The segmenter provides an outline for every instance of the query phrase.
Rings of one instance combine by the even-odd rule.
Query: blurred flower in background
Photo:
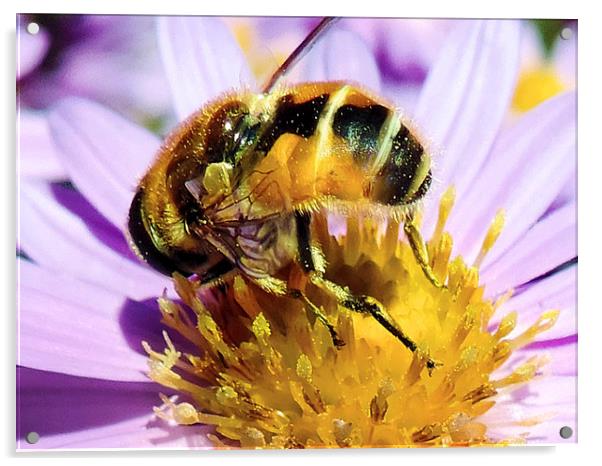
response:
[[[19,15],[17,29],[19,43],[20,65],[17,74],[17,91],[20,104],[33,109],[44,109],[64,97],[75,95],[95,100],[140,122],[166,114],[170,109],[169,89],[157,51],[154,21],[152,17],[136,16],[63,15]],[[39,32],[32,34],[27,31],[27,25],[32,22],[39,26]]]
[[[549,20],[536,20],[525,23],[521,47],[521,68],[513,101],[513,109],[520,113],[531,109],[551,97],[567,90],[574,90],[576,86],[577,44],[577,21]]]
[[[498,297],[514,287],[517,293],[502,306],[505,311],[518,310],[520,332],[548,308],[561,308],[558,324],[515,355],[514,365],[544,351],[553,358],[545,375],[538,372],[535,383],[499,396],[499,410],[491,410],[483,421],[498,438],[527,435],[529,441],[557,442],[562,422],[574,426],[576,365],[575,295],[576,291],[575,198],[559,199],[563,186],[574,182],[575,138],[575,94],[570,92],[547,101],[505,127],[519,70],[518,26],[495,21],[435,25],[451,31],[433,39],[433,50],[412,56],[417,48],[377,23],[346,20],[332,30],[296,70],[297,80],[343,79],[350,76],[369,88],[383,92],[394,82],[414,81],[419,92],[409,114],[443,150],[437,169],[439,183],[426,207],[424,229],[428,238],[436,226],[438,193],[452,183],[457,189],[457,202],[447,227],[454,239],[454,254],[461,253],[470,265],[479,255],[479,246],[498,208],[507,208],[505,227],[480,269],[487,296]],[[135,184],[160,146],[160,136],[132,120],[131,108],[144,108],[144,101],[117,108],[119,99],[110,102],[113,111],[98,103],[104,97],[69,98],[36,115],[51,145],[37,144],[39,172],[57,170],[70,184],[47,182],[57,175],[28,177],[24,145],[34,146],[35,135],[23,126],[24,104],[46,106],[51,100],[33,99],[42,87],[20,103],[20,245],[32,260],[19,259],[19,306],[18,431],[21,448],[168,447],[207,447],[205,426],[173,426],[152,415],[158,392],[174,393],[147,380],[145,354],[139,342],[145,340],[154,348],[163,348],[156,297],[172,283],[137,261],[129,250],[123,231]],[[249,65],[224,23],[216,18],[168,18],[158,21],[158,53],[163,61],[174,113],[179,120],[225,90],[242,85],[253,86],[255,76],[269,75],[268,53],[252,54],[253,45],[265,36],[278,64],[310,29],[311,19],[277,19],[226,20],[250,61]],[[52,33],[36,45],[38,53],[24,54],[18,87],[44,70],[40,56],[52,48]],[[115,67],[107,76],[129,89],[128,74]],[[21,440],[33,428],[41,434],[41,441],[32,447]],[[550,412],[561,413],[553,422],[525,425]],[[78,63],[97,60],[98,53],[83,54]],[[170,334],[178,348],[187,347]],[[420,42],[429,42],[429,32]],[[110,46],[103,54],[112,56]]]
[[[154,21],[153,17],[137,16],[55,15],[17,15],[17,89],[20,163],[20,176],[56,180],[66,179],[66,174],[54,153],[43,113],[57,101],[68,96],[82,96],[99,102],[150,128],[158,130],[163,128],[170,111],[170,98],[169,89],[157,49]],[[29,32],[28,24],[36,25]]]
[[[411,110],[415,104],[421,86],[454,21],[441,19],[426,20],[422,19],[378,19],[344,18],[333,33],[338,36],[338,41],[344,43],[349,33],[353,33],[362,40],[376,61],[379,75],[381,94],[390,99],[405,110]],[[260,82],[265,81],[273,71],[318,23],[321,18],[269,18],[226,18],[227,22],[250,63],[251,69]],[[304,71],[296,71],[299,75],[307,76],[312,65],[306,65]],[[356,57],[354,61],[361,67],[363,57]],[[317,43],[316,48],[328,53]],[[330,70],[335,76],[337,70]]]

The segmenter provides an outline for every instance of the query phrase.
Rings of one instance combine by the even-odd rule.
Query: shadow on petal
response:
[[[62,433],[79,431],[99,426],[108,425],[146,414],[152,415],[152,407],[158,404],[158,392],[165,389],[151,382],[120,382],[79,377],[21,367],[17,367],[17,438],[24,438],[29,432],[34,431],[42,437]]]

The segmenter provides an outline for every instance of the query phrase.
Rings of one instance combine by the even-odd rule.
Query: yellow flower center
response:
[[[520,112],[525,112],[535,107],[544,101],[564,90],[565,86],[562,82],[557,74],[551,66],[544,65],[539,67],[526,70],[520,74],[513,99],[512,105],[514,109]]]
[[[356,294],[368,294],[383,303],[402,328],[420,347],[413,354],[373,319],[338,306],[334,298],[307,282],[298,267],[286,272],[289,282],[303,289],[311,301],[322,309],[346,344],[337,350],[326,327],[304,308],[299,300],[269,295],[239,275],[220,290],[199,291],[197,284],[177,275],[173,281],[185,307],[162,297],[159,301],[165,324],[180,333],[197,349],[191,354],[181,354],[165,332],[167,347],[161,354],[143,343],[150,357],[150,378],[182,394],[177,400],[161,395],[164,404],[154,410],[159,417],[182,424],[213,424],[217,433],[209,436],[216,445],[266,448],[436,446],[516,442],[522,439],[494,439],[487,436],[487,428],[478,417],[493,407],[497,393],[511,390],[531,380],[546,361],[535,357],[499,379],[491,374],[509,359],[511,353],[554,324],[558,311],[545,312],[535,324],[518,336],[508,337],[516,325],[517,315],[510,312],[493,332],[488,330],[490,319],[507,295],[495,302],[484,299],[477,266],[502,230],[503,214],[496,215],[475,265],[467,265],[460,256],[450,261],[452,237],[443,229],[455,198],[451,189],[442,198],[436,230],[427,246],[435,275],[448,286],[438,289],[426,278],[407,243],[399,240],[399,224],[391,220],[383,233],[373,221],[349,218],[346,235],[338,239],[329,234],[325,217],[316,217],[314,234],[329,261],[327,278],[349,288]],[[430,373],[425,368],[426,353],[441,364]]]

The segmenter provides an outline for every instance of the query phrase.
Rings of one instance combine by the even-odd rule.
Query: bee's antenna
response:
[[[290,55],[280,67],[276,71],[265,86],[263,90],[264,94],[270,92],[291,67],[292,67],[309,52],[316,42],[319,37],[333,24],[341,18],[339,17],[325,17],[320,22],[311,32]]]

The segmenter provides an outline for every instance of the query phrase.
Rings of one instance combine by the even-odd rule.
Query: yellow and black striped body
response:
[[[173,132],[140,185],[130,212],[129,228],[132,239],[140,255],[155,268],[167,273],[177,270],[186,273],[197,273],[206,281],[236,268],[254,279],[272,275],[294,259],[303,262],[306,269],[310,268],[311,213],[322,208],[400,216],[426,193],[431,182],[430,159],[419,140],[395,109],[360,88],[341,82],[301,84],[266,94],[241,93],[225,96],[193,115]]]

